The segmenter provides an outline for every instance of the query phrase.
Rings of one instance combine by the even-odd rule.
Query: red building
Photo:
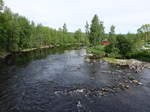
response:
[[[110,45],[110,42],[108,41],[103,41],[102,40],[101,45],[107,46]]]

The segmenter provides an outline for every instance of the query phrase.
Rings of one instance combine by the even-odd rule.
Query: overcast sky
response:
[[[126,33],[130,32],[132,33],[136,32],[137,28],[141,26],[142,24],[146,24],[150,23],[150,0],[4,0],[6,5],[11,8],[13,12],[16,12],[26,17],[31,20],[35,21],[37,23],[41,23],[44,25],[57,29],[62,26],[64,22],[66,23],[69,31],[74,31],[79,28],[81,28],[83,32],[86,21],[91,22],[92,17],[96,14],[100,17],[100,20],[104,22],[104,25],[107,32],[109,31],[109,28],[112,24],[116,26],[116,32],[119,33]]]

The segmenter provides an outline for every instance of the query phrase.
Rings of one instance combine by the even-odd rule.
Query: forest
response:
[[[86,39],[87,41],[85,34],[81,32],[81,29],[76,29],[78,30],[74,33],[70,32],[67,31],[67,26],[64,22],[64,24],[61,29],[60,27],[58,30],[44,26],[41,24],[36,24],[32,21],[30,21],[25,17],[18,14],[12,12],[8,7],[4,6],[3,1],[1,1],[0,16],[0,51],[3,52],[14,52],[24,50],[24,49],[37,48],[45,46],[64,46],[78,44],[86,44]]]
[[[150,112],[150,24],[149,17],[150,19],[148,3],[150,5],[150,0],[122,0],[0,0],[0,112]],[[105,19],[104,19],[98,15],[102,15]],[[52,26],[52,25],[57,26],[57,28]]]
[[[8,7],[4,5],[4,1],[0,0],[0,54],[2,54],[6,52],[19,52],[23,50],[48,46],[50,47],[71,46],[75,45],[76,46],[87,46],[89,51],[90,51],[96,54],[100,54],[100,56],[104,56],[120,58],[128,58],[137,57],[137,56],[142,54],[147,57],[147,54],[149,57],[149,50],[141,50],[143,47],[147,49],[149,49],[150,36],[150,24],[146,24],[137,29],[137,33],[135,34],[127,33],[129,34],[116,34],[115,31],[115,27],[113,24],[110,28],[110,32],[108,33],[105,32],[104,22],[99,20],[99,17],[95,14],[91,22],[91,24],[86,23],[85,28],[85,32],[81,31],[80,27],[79,29],[78,29],[74,32],[68,32],[67,26],[66,23],[61,27],[59,29],[55,29],[45,26],[41,24],[37,24],[33,21],[29,21],[26,17],[20,15],[12,12]],[[110,45],[106,46],[102,46],[100,42],[106,41],[110,42]]]

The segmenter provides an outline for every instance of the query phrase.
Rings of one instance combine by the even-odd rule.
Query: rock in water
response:
[[[77,106],[78,108],[82,108],[81,102],[79,101],[78,100]]]
[[[85,59],[86,62],[90,62],[90,59]]]
[[[77,89],[76,92],[83,93],[84,91],[84,89]]]

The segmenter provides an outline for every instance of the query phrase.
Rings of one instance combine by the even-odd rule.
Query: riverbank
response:
[[[71,44],[59,45],[60,44],[55,45],[51,45],[47,46],[49,45],[45,46],[42,46],[38,48],[33,48],[25,49],[18,52],[28,52],[40,49],[44,49],[53,48],[66,47],[70,47],[70,46],[75,47],[79,46],[77,47],[82,46],[80,43],[74,43],[76,44]]]
[[[28,52],[33,51],[39,49],[54,48],[56,46],[49,45],[51,46],[42,46],[38,48],[30,48],[19,51],[17,52]]]
[[[122,66],[127,66],[131,69],[135,70],[136,72],[140,72],[145,68],[149,68],[150,70],[150,63],[146,62],[144,62],[134,59],[120,59],[110,58],[104,57],[106,58],[102,58],[103,60],[108,62],[109,63]]]
[[[86,56],[88,57],[88,58],[92,60],[101,59],[108,62],[112,64],[114,64],[122,66],[127,66],[131,69],[133,69],[137,72],[141,72],[144,68],[150,68],[150,50],[139,50],[132,52],[127,53],[128,51],[124,54],[123,53],[122,55],[120,50],[118,51],[112,50],[111,52],[109,51],[111,48],[108,49],[108,47],[100,45],[98,45],[93,47],[87,48],[87,50],[88,54],[91,54]]]
[[[24,49],[19,51],[9,52],[0,52],[0,57],[1,59],[5,59],[5,58],[14,53],[20,53],[33,51],[39,49],[52,48],[54,47],[52,46],[42,46],[38,48],[32,48]]]
[[[4,52],[0,51],[0,59],[3,59],[10,55],[12,53],[7,52]]]
[[[110,58],[104,57],[106,58],[102,58],[103,60],[113,64],[125,66],[127,65],[140,64],[144,64],[144,67],[149,68],[150,68],[150,63],[148,62],[144,62],[134,59],[120,59]]]
[[[42,49],[56,48],[63,47],[70,47],[68,48],[73,47],[77,47],[81,46],[79,47],[84,46],[82,44],[78,43],[73,43],[75,44],[71,44],[59,45],[60,44],[55,45],[51,45],[43,46],[35,48],[29,48],[18,51],[8,52],[4,52],[0,51],[0,59],[4,59],[10,55],[14,53],[25,53],[37,50]]]

